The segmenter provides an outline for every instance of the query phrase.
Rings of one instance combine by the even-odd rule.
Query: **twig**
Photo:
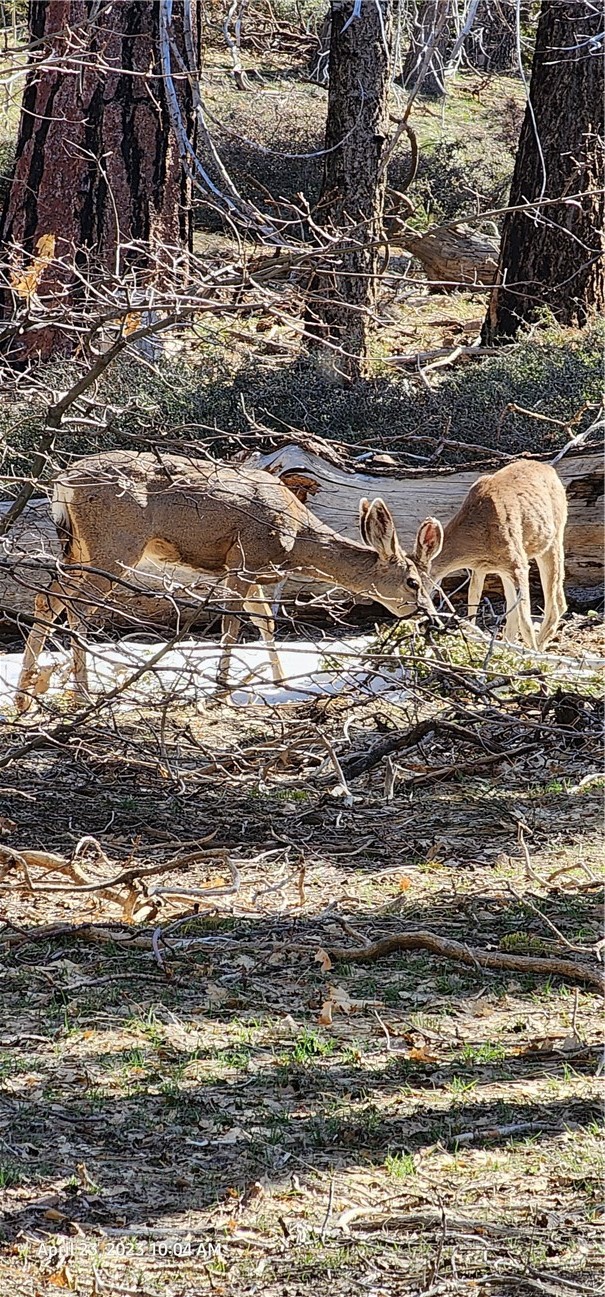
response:
[[[49,408],[46,415],[45,426],[38,449],[33,456],[30,475],[8,510],[0,519],[0,536],[5,535],[23,511],[34,492],[36,485],[44,470],[48,456],[53,447],[56,436],[61,427],[64,414],[103,374],[122,351],[133,344],[170,327],[179,320],[178,313],[146,325],[130,334],[124,334],[106,351],[100,354],[89,368],[56,403]]]
[[[460,741],[479,747],[485,752],[487,745],[482,737],[452,720],[435,717],[421,721],[407,731],[397,731],[374,744],[369,752],[355,754],[342,763],[348,780],[356,778],[370,770],[385,757],[417,745],[426,737],[433,734],[441,734],[457,737]],[[501,760],[514,754],[513,750],[497,750],[487,750],[486,755],[496,760]],[[419,778],[430,780],[433,772],[428,771]],[[450,709],[445,715],[450,718],[457,714]]]
[[[532,867],[529,851],[525,839],[523,831],[523,827],[519,823],[518,830],[518,841],[523,851],[525,859],[525,876],[526,880],[532,879],[542,885],[542,880]]]
[[[400,787],[407,791],[412,790],[414,787],[438,782],[463,773],[471,774],[475,771],[530,752],[535,750],[538,745],[535,741],[506,750],[488,754],[484,757],[470,760],[466,762],[458,762],[445,767],[439,767],[400,781]]]
[[[482,1237],[528,1237],[527,1231],[486,1221],[456,1219],[441,1211],[430,1210],[396,1214],[385,1211],[383,1207],[362,1206],[350,1208],[339,1216],[337,1225],[347,1233],[351,1225],[359,1221],[366,1230],[381,1230],[390,1226],[401,1229],[424,1229],[436,1226],[445,1229],[448,1236],[458,1233],[477,1233]]]
[[[160,941],[162,938],[162,929],[159,925],[153,932],[152,937],[152,950],[155,960],[162,972],[168,977],[171,975],[160,949]]]
[[[567,939],[550,919],[530,900],[516,891],[516,889],[509,882],[506,887],[519,903],[529,909],[541,919],[551,930],[562,944],[567,948],[576,953],[594,953],[594,946],[589,947],[584,945],[579,945],[572,943]]]
[[[427,370],[450,364],[463,357],[484,357],[502,353],[502,347],[481,346],[474,344],[470,344],[453,348],[440,348],[422,352],[386,356],[386,363],[394,365],[404,365],[413,364],[420,367],[420,375]],[[488,286],[481,286],[483,291],[488,291]],[[507,350],[515,346],[514,342]],[[444,285],[449,281],[443,281]]]
[[[532,1132],[543,1133],[547,1130],[550,1132],[565,1129],[561,1126],[548,1126],[543,1122],[532,1121],[534,1122],[522,1122],[499,1126],[479,1128],[454,1136],[455,1142],[460,1145],[465,1145],[484,1140],[494,1140],[519,1134]]]
[[[330,1183],[328,1201],[326,1212],[320,1231],[319,1237],[322,1244],[324,1243],[327,1229],[332,1213],[334,1194],[334,1176],[331,1177]]]
[[[572,1014],[571,1029],[573,1037],[582,1043],[581,1038],[576,1028],[576,1023],[579,1005],[579,991],[577,987],[574,990],[574,1000]]]
[[[345,806],[353,806],[353,796],[347,782],[342,766],[334,748],[329,738],[320,729],[316,727],[316,733],[325,747],[334,766],[340,784],[332,791],[335,793],[344,793],[343,800]]]

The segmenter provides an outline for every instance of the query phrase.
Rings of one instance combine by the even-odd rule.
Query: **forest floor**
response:
[[[159,717],[143,707],[102,714],[70,741],[43,743],[2,772],[4,866],[0,947],[4,972],[0,1181],[4,1214],[0,1276],[6,1292],[46,1297],[60,1288],[83,1294],[299,1294],[314,1286],[339,1295],[600,1293],[599,1221],[603,1147],[596,1085],[602,1023],[598,993],[578,978],[467,966],[421,949],[393,952],[367,964],[328,952],[403,932],[428,931],[473,949],[593,963],[603,896],[601,714],[594,658],[603,655],[603,634],[591,616],[569,619],[552,652],[551,671],[522,660],[512,687],[510,651],[496,649],[486,676],[457,637],[428,656],[446,671],[442,694],[422,692],[427,662],[418,649],[413,702],[341,697],[279,707],[178,707]],[[474,769],[481,752],[461,737],[436,733],[398,757],[391,791],[384,761],[349,783],[353,801],[338,794],[338,779],[318,726],[343,762],[445,703],[472,710],[482,680],[498,700],[500,728],[485,716],[481,731],[488,754],[496,733],[505,736],[498,763]],[[73,860],[98,887],[128,869],[139,877],[116,901],[85,889],[52,866]],[[142,910],[158,882],[165,891],[151,916]],[[41,734],[33,717],[22,739]]]

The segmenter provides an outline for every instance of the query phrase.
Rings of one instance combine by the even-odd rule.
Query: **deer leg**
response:
[[[274,683],[283,684],[285,680],[278,653],[275,647],[274,632],[274,621],[271,607],[265,599],[262,589],[257,585],[251,585],[244,603],[244,608],[249,614],[252,622],[258,629],[267,649]]]
[[[79,619],[68,607],[67,614],[70,629],[74,634],[72,641],[72,656],[74,683],[74,691],[79,694],[88,695],[89,689],[86,647],[76,639],[75,635],[79,633],[81,624]]]
[[[472,570],[469,583],[467,599],[468,615],[468,621],[475,622],[482,596],[486,573],[480,570]]]
[[[531,606],[529,586],[529,566],[517,564],[509,577],[502,574],[507,606],[507,617],[505,631],[505,637],[510,640],[518,637],[526,646],[536,650],[537,646],[536,638],[531,616]]]
[[[545,648],[556,632],[560,620],[566,610],[566,602],[563,585],[563,556],[558,540],[552,547],[537,559],[544,596],[544,616],[538,635],[538,647]]]
[[[238,614],[230,613],[225,613],[222,618],[221,635],[221,654],[217,670],[217,683],[220,689],[226,689],[228,685],[229,669],[233,644],[237,642],[242,619]]]
[[[125,569],[136,568],[142,554],[134,549],[130,552],[122,552],[119,561],[110,560],[105,556],[99,560],[99,566],[103,566],[104,574],[83,573],[82,577],[66,605],[69,626],[74,635],[72,642],[72,653],[74,689],[77,694],[89,695],[89,685],[86,646],[77,640],[76,633],[80,633],[88,617],[97,609],[105,604],[111,592],[115,580]]]
[[[227,607],[223,614],[221,626],[221,654],[217,670],[217,684],[220,690],[227,689],[229,681],[229,669],[233,646],[237,641],[241,624],[241,616],[240,611],[235,612],[231,610],[229,596],[232,595],[238,610],[243,608],[245,599],[249,588],[249,583],[241,578],[237,572],[229,571],[222,583],[227,592]]]
[[[520,637],[517,614],[519,595],[514,582],[510,577],[503,573],[499,573],[502,583],[505,597],[506,613],[506,620],[504,630],[504,638],[510,642],[516,642]]]
[[[61,613],[65,605],[63,589],[59,582],[53,581],[48,591],[37,595],[35,600],[34,611],[35,621],[26,641],[15,701],[16,711],[23,715],[30,708],[35,690],[35,684],[38,677],[38,660],[53,624]]]

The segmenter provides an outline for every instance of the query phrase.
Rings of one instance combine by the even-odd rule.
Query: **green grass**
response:
[[[0,1162],[0,1188],[3,1189],[11,1188],[23,1183],[24,1177],[22,1170],[18,1164],[10,1162]]]
[[[461,1059],[467,1062],[475,1064],[483,1064],[503,1061],[506,1057],[507,1053],[506,1049],[501,1043],[495,1043],[487,1042],[477,1046],[468,1044],[463,1047],[460,1054]]]
[[[390,1175],[396,1179],[406,1179],[416,1174],[416,1170],[413,1155],[408,1153],[402,1153],[400,1154],[387,1154],[384,1164],[386,1170]]]
[[[336,1046],[334,1040],[327,1036],[323,1036],[311,1029],[304,1028],[297,1038],[290,1055],[292,1061],[298,1064],[308,1064],[320,1057],[328,1057],[334,1053]]]

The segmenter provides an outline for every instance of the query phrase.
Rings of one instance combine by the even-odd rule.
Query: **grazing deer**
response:
[[[310,490],[309,483],[291,478],[294,491],[268,472],[212,463],[192,462],[177,456],[114,451],[80,459],[56,480],[51,507],[67,565],[82,565],[88,570],[78,571],[72,566],[35,600],[36,621],[26,643],[16,702],[19,712],[27,711],[38,675],[37,661],[53,622],[64,608],[71,628],[75,633],[85,611],[101,605],[116,578],[127,576],[145,555],[217,575],[228,596],[222,623],[222,652],[218,670],[218,685],[226,686],[231,648],[237,637],[242,609],[249,613],[267,646],[275,682],[284,680],[274,641],[274,620],[260,584],[276,585],[287,572],[334,583],[350,592],[369,595],[400,617],[421,613],[435,618],[435,610],[414,561],[402,550],[390,511],[381,499],[360,501],[360,529],[363,543],[345,538],[318,520],[299,497]],[[85,650],[74,634],[73,653],[76,687],[85,692],[88,688]]]
[[[427,518],[419,527],[413,556],[423,578],[439,579],[454,571],[465,568],[471,572],[468,594],[468,614],[471,621],[476,616],[486,576],[495,573],[501,577],[506,601],[505,637],[512,642],[519,638],[530,648],[544,648],[554,635],[567,606],[564,591],[564,532],[567,519],[567,501],[564,487],[552,466],[529,460],[514,461],[492,474],[480,477],[471,487],[461,507],[445,528],[435,519]],[[544,615],[537,639],[532,622],[529,585],[529,563],[532,558],[537,562],[544,594]]]

